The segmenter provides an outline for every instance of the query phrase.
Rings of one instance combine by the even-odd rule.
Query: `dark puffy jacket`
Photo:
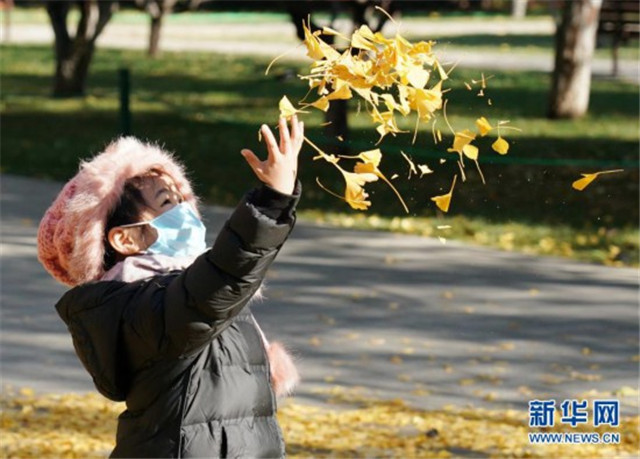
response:
[[[279,457],[284,455],[284,442],[276,417],[276,402],[270,382],[269,364],[263,342],[247,304],[260,285],[268,268],[292,229],[295,219],[294,209],[300,194],[299,183],[292,198],[263,186],[248,194],[233,213],[220,232],[212,248],[196,259],[187,269],[134,282],[98,281],[75,287],[65,294],[55,307],[71,332],[76,352],[102,394],[115,401],[126,401],[126,411],[119,416],[116,446],[111,457]]]

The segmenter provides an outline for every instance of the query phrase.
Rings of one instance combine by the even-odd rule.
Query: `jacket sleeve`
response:
[[[169,353],[180,356],[188,354],[202,347],[221,332],[248,302],[260,286],[267,270],[291,232],[295,222],[295,208],[300,196],[301,187],[298,181],[293,196],[283,195],[263,185],[247,194],[240,203],[220,231],[212,247],[193,262],[190,266],[167,285],[164,301],[165,335]]]

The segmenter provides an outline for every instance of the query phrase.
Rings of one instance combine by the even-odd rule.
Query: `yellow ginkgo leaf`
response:
[[[351,91],[348,85],[344,83],[340,84],[342,85],[337,86],[336,90],[327,96],[327,100],[347,99],[351,99],[352,95]]]
[[[307,54],[311,59],[315,60],[319,60],[324,58],[324,54],[320,48],[319,44],[319,40],[316,35],[312,33],[305,22],[303,20],[304,39],[304,43],[307,48]]]
[[[443,81],[448,79],[448,75],[440,63],[441,62],[436,61],[435,64],[439,73],[440,79]]]
[[[347,172],[340,168],[341,171],[345,180],[346,186],[344,196],[345,201],[354,209],[359,210],[366,210],[371,204],[371,202],[367,200],[368,196],[363,187],[367,183],[373,182],[378,180],[378,176],[376,174],[367,172],[355,173]]]
[[[473,160],[477,160],[478,158],[478,153],[479,151],[477,147],[473,145],[469,144],[463,147],[463,154],[467,157]]]
[[[382,157],[382,153],[380,149],[369,150],[369,151],[362,152],[357,156],[361,159],[366,163],[372,164],[376,167],[378,167],[381,161]]]
[[[451,200],[453,191],[456,183],[457,175],[455,175],[453,181],[450,191],[447,194],[433,197],[430,199],[435,202],[438,208],[444,212],[448,212],[450,205]]]
[[[577,190],[580,191],[584,190],[587,186],[595,180],[598,174],[594,173],[595,174],[580,174],[584,177],[582,178],[577,180],[572,183],[572,187]]]
[[[310,105],[319,109],[326,112],[328,109],[330,104],[327,98],[327,97],[324,96],[319,98],[319,99],[312,103]]]
[[[354,168],[354,172],[358,174],[374,174],[385,182],[394,192],[400,201],[406,213],[410,213],[401,195],[394,186],[378,168],[376,163],[372,162],[356,163]],[[374,153],[379,152],[379,150],[375,150],[365,153]],[[379,164],[379,158],[375,158],[374,161],[377,159]]]
[[[298,113],[305,113],[301,110],[296,109],[286,96],[283,96],[279,103],[280,116],[288,119],[294,115]]]
[[[363,49],[371,51],[376,51],[377,49],[374,43],[372,43],[375,37],[372,31],[366,25],[362,25],[358,30],[353,33],[351,40],[351,46],[355,48]]]
[[[492,143],[492,149],[498,153],[502,155],[507,154],[507,153],[509,149],[509,145],[507,141],[501,137],[498,137],[496,141]]]
[[[407,72],[406,76],[409,83],[415,88],[420,89],[424,88],[427,83],[429,79],[429,72],[426,70],[419,66],[414,66]]]
[[[476,120],[476,125],[481,136],[484,136],[492,130],[493,128],[485,117],[481,117]]]
[[[446,151],[453,152],[458,152],[461,156],[464,152],[464,147],[470,144],[476,137],[474,133],[467,129],[455,133],[454,140],[452,148],[450,148]]]
[[[577,190],[580,191],[584,190],[587,186],[593,182],[599,175],[606,174],[622,172],[624,171],[621,169],[614,170],[610,170],[587,174],[580,174],[584,177],[577,180],[572,183],[572,187]]]

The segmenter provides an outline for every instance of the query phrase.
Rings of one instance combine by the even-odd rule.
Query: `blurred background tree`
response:
[[[56,66],[53,90],[54,97],[73,97],[83,95],[90,64],[95,50],[95,42],[111,18],[116,4],[110,0],[84,0],[75,2],[65,1],[46,1],[46,8],[55,36],[54,46],[56,58]],[[73,27],[69,27],[69,13],[74,6],[79,10],[78,23]]]
[[[596,42],[596,34],[599,21],[599,16],[602,0],[570,0],[564,2],[561,21],[557,28],[556,36],[555,67],[553,74],[550,97],[549,116],[553,118],[575,118],[583,116],[587,111],[588,107],[591,82],[591,64]]]

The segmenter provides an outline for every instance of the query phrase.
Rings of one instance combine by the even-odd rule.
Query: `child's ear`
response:
[[[112,247],[119,253],[126,256],[135,254],[145,249],[145,242],[143,237],[141,237],[141,232],[139,227],[131,227],[127,228],[115,227],[108,232],[108,240]]]

